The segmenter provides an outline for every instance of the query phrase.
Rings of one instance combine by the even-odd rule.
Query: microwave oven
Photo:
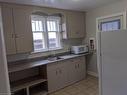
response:
[[[76,54],[86,53],[90,50],[88,50],[88,45],[81,45],[79,46],[72,46],[71,49],[71,53]]]

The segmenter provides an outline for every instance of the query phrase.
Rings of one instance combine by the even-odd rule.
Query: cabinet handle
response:
[[[16,35],[15,33],[15,38],[19,38],[17,33]]]
[[[77,69],[77,65],[75,65],[75,69]]]
[[[15,38],[15,34],[12,34],[12,38]]]
[[[56,71],[56,76],[58,73],[56,69]]]
[[[78,67],[79,69],[79,65],[78,63]]]
[[[62,70],[60,68],[59,73],[62,74]]]

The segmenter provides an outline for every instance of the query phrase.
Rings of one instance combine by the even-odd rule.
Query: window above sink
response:
[[[60,49],[62,48],[61,39],[61,19],[60,17],[50,16],[46,16],[32,15],[31,18],[32,28],[33,36],[33,40],[34,52],[42,52],[47,51]]]

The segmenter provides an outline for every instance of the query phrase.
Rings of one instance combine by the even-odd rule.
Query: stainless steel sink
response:
[[[64,59],[58,56],[55,57],[50,57],[46,60],[51,61],[56,61],[62,59]]]

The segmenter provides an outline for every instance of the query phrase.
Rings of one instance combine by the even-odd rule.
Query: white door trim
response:
[[[127,20],[127,16],[126,11],[123,12],[114,14],[100,17],[96,18],[96,32],[100,32],[98,29],[99,20],[101,20],[114,17],[123,16],[122,25],[123,25],[123,29],[126,29],[127,27],[126,23],[127,24],[126,18]]]
[[[6,54],[4,40],[3,30],[2,19],[1,10],[1,6],[0,8],[0,95],[11,95],[10,87],[9,78],[7,64]]]

